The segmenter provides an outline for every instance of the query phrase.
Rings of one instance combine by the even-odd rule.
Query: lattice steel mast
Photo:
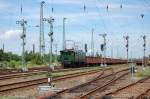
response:
[[[92,27],[92,31],[91,40],[91,56],[94,56],[94,29]]]
[[[63,18],[63,44],[62,44],[63,46],[63,50],[67,49],[66,48],[66,43],[65,38],[66,40],[65,35],[65,24],[66,18]]]
[[[41,56],[44,56],[45,52],[45,45],[44,32],[44,28],[43,15],[43,6],[45,2],[43,0],[40,4],[40,36],[39,43],[40,41],[39,47],[39,51]]]
[[[25,44],[26,33],[26,29],[25,25],[27,24],[27,21],[23,19],[19,21],[16,21],[16,24],[20,24],[22,28],[22,32],[21,36],[22,42],[22,69],[23,71],[27,71],[27,68],[25,58],[25,46],[26,42]]]

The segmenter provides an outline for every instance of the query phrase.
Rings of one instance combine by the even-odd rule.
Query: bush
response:
[[[12,60],[8,63],[8,67],[12,68],[16,68],[16,61]]]
[[[36,55],[34,59],[32,59],[32,63],[39,65],[42,65],[43,63],[42,57],[39,55],[37,55],[37,57]]]

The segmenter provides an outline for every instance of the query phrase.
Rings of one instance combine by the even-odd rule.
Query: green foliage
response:
[[[7,61],[7,62],[11,60],[19,61],[20,60],[20,56],[16,55],[17,54],[13,54],[10,52],[3,52],[3,50],[0,50],[0,61]]]
[[[13,68],[17,67],[16,66],[16,61],[12,60],[8,63],[8,67]]]
[[[44,63],[42,57],[38,54],[36,54],[34,60],[33,58],[32,62],[38,65],[40,65]]]
[[[2,52],[4,51],[0,49],[0,68],[16,68],[20,67],[21,63],[21,56],[20,56],[16,54],[14,54],[10,52]],[[49,54],[45,54],[44,57],[40,57],[42,56],[38,53],[33,53],[32,51],[30,52],[26,51],[25,54],[25,58],[27,65],[33,65],[31,66],[36,65],[40,65],[47,64],[49,61]],[[52,58],[52,62],[54,62],[56,57],[59,58],[55,55],[53,55]]]
[[[150,76],[150,68],[147,68],[143,71],[141,71],[136,74],[138,77],[142,77],[143,78],[149,76]]]

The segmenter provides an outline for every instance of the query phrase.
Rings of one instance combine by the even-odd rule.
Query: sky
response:
[[[66,21],[66,40],[73,40],[82,49],[84,49],[84,44],[87,43],[88,45],[88,53],[89,55],[91,50],[90,46],[91,42],[91,37],[92,27],[94,30],[94,46],[95,52],[101,53],[100,46],[103,42],[103,38],[98,35],[101,34],[106,33],[107,45],[107,56],[117,58],[126,58],[126,50],[125,46],[126,42],[123,36],[129,35],[129,57],[138,58],[143,57],[143,42],[142,35],[147,35],[146,44],[146,55],[148,56],[150,53],[150,38],[149,34],[150,20],[150,0],[45,0],[44,9],[44,18],[52,17],[55,19],[54,26],[54,44],[58,44],[58,51],[62,50],[62,31],[63,17],[67,18]],[[5,51],[10,51],[20,55],[22,50],[22,41],[20,37],[22,31],[20,26],[15,22],[23,18],[27,20],[26,43],[26,50],[31,51],[32,49],[32,45],[35,44],[36,52],[40,51],[39,50],[39,28],[34,26],[39,25],[40,11],[40,2],[43,0],[0,0],[0,21],[1,19],[0,26],[0,48],[2,48],[2,45],[5,44]],[[49,39],[48,34],[49,30],[47,22],[46,24],[45,22],[44,36],[45,34],[46,51],[48,54],[49,46]],[[73,42],[68,42],[67,47],[71,46]],[[141,17],[140,14],[144,14],[143,20]],[[22,16],[20,11],[22,3]],[[53,14],[51,9],[54,9]],[[84,11],[84,4],[86,8]],[[108,4],[108,10],[106,9]],[[122,8],[119,7],[122,5]]]

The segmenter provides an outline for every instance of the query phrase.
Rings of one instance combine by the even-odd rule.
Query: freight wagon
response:
[[[119,59],[106,58],[96,57],[86,57],[85,60],[85,64],[88,65],[98,65],[102,63],[105,63],[109,65],[118,64],[123,64],[127,63],[127,60]]]
[[[127,60],[123,59],[119,59],[105,58],[105,60],[104,62],[104,58],[98,57],[94,57],[86,56],[85,52],[84,52],[81,50],[68,49],[60,51],[60,56],[61,62],[64,68],[75,67],[88,66],[97,65],[101,65],[99,64],[106,62],[105,63],[109,65],[118,64],[126,64],[127,62]],[[134,62],[138,64],[137,65],[143,64],[142,63],[142,61],[140,60],[135,60]]]

